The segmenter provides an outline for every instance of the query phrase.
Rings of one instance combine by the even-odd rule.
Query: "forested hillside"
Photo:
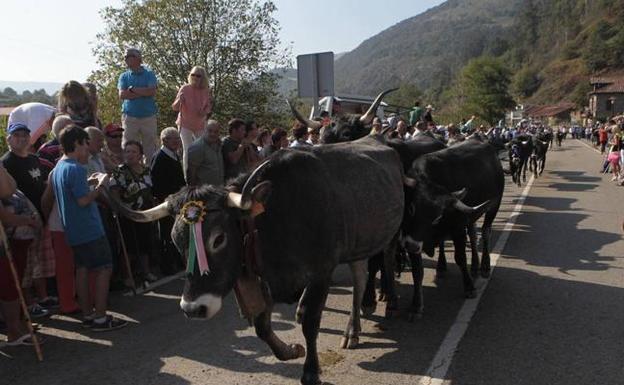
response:
[[[498,57],[513,73],[512,92],[519,101],[538,103],[549,103],[566,100],[583,104],[589,87],[587,81],[590,75],[624,69],[624,0],[450,0],[417,16],[405,20],[365,41],[354,50],[341,57],[336,63],[336,90],[343,93],[372,94],[386,88],[408,84],[424,92],[427,100],[440,101],[452,86],[458,73],[471,59],[483,56]]]

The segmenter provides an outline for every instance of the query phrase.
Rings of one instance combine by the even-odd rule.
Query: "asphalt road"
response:
[[[389,321],[383,320],[383,305],[379,306],[374,316],[364,321],[360,347],[347,351],[339,348],[340,338],[348,317],[351,298],[350,278],[346,268],[338,268],[322,321],[319,348],[323,372],[322,379],[332,384],[393,384],[441,383],[457,385],[490,384],[624,384],[624,242],[620,231],[623,188],[610,183],[610,177],[598,173],[602,157],[578,141],[567,140],[562,148],[549,151],[546,172],[534,182],[510,232],[492,276],[457,347],[453,347],[449,370],[441,376],[429,378],[429,369],[465,301],[462,295],[462,286],[458,268],[451,262],[447,278],[434,283],[434,260],[425,260],[425,316],[411,324],[404,315]],[[301,374],[303,359],[280,363],[239,316],[233,297],[228,297],[221,312],[208,322],[186,321],[178,307],[182,283],[178,280],[138,297],[114,296],[110,308],[132,322],[126,329],[108,333],[95,333],[82,330],[74,318],[55,316],[45,322],[41,332],[47,336],[43,363],[37,363],[33,351],[28,348],[5,348],[0,356],[0,384],[173,384],[297,384]],[[300,327],[294,323],[295,306],[280,306],[274,316],[275,329],[286,342],[304,342]],[[501,234],[523,190],[508,181],[503,204],[494,228],[493,245]],[[411,295],[411,275],[407,272],[402,274],[399,291],[403,308],[408,305]],[[486,281],[480,280],[477,286],[484,287]]]

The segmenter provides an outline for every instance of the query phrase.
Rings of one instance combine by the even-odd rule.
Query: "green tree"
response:
[[[515,103],[509,92],[511,74],[508,68],[499,60],[489,57],[482,57],[472,60],[463,68],[459,76],[458,87],[456,94],[459,100],[464,116],[476,115],[481,119],[491,124],[495,124],[500,119],[504,117],[504,114],[507,109],[513,107]]]
[[[541,80],[536,70],[527,66],[525,66],[516,73],[513,78],[512,83],[512,90],[515,95],[521,98],[527,98],[534,94],[541,84]]]
[[[120,73],[124,71],[123,55],[125,48],[131,46],[141,48],[146,65],[154,71],[159,80],[159,88],[156,99],[160,112],[160,126],[172,125],[175,120],[175,114],[170,107],[178,88],[186,82],[189,71],[195,65],[204,66],[207,70],[214,97],[216,118],[222,120],[237,116],[253,116],[259,121],[268,110],[269,101],[275,94],[276,78],[268,73],[273,66],[289,64],[287,58],[288,51],[280,48],[278,21],[273,17],[276,7],[271,1],[242,0],[125,0],[121,8],[107,7],[100,12],[106,26],[106,31],[98,35],[95,51],[100,68],[91,74],[90,80],[97,85],[100,93],[100,114],[104,121],[119,121],[120,103],[117,96],[116,82]]]

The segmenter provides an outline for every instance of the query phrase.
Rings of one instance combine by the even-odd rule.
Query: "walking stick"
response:
[[[28,330],[33,342],[37,358],[39,362],[43,361],[43,357],[40,345],[37,337],[32,326],[31,320],[23,294],[21,287],[21,283],[17,272],[4,228],[4,227],[0,221],[0,240],[4,246],[11,271],[16,287],[18,293],[20,304],[26,320]]]
[[[129,258],[126,247],[125,242],[120,224],[118,214],[115,210],[112,210],[112,214],[115,220],[116,225],[121,244],[123,257],[124,257],[125,264],[129,278],[131,282],[133,294],[136,295],[136,286]]]

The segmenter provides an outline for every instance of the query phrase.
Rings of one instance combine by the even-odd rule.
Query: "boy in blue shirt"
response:
[[[112,254],[95,201],[101,190],[107,183],[108,177],[103,178],[91,192],[87,178],[87,169],[82,165],[87,163],[89,154],[88,148],[89,136],[83,129],[73,124],[63,129],[60,134],[60,143],[65,154],[53,171],[51,181],[67,240],[73,251],[76,270],[76,288],[79,304],[83,313],[83,326],[94,331],[104,331],[117,329],[126,326],[127,322],[107,315],[106,311],[112,265]],[[95,307],[89,301],[89,272],[95,273]]]

